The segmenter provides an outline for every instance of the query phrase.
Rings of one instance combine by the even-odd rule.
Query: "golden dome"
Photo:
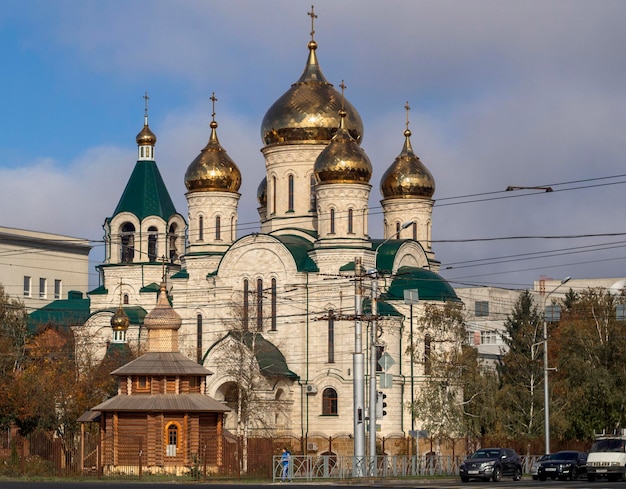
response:
[[[123,309],[121,304],[118,309],[111,319],[110,324],[113,330],[118,331],[124,331],[128,329],[130,321],[127,315]]]
[[[220,144],[216,134],[217,122],[213,120],[210,124],[211,130],[211,134],[207,144],[189,166],[185,174],[185,182],[186,188],[190,191],[220,191],[237,192],[241,185],[241,172],[237,166]]]
[[[146,315],[144,319],[144,324],[147,329],[163,329],[178,330],[182,324],[182,319],[178,313],[172,308],[168,300],[164,282],[161,285],[156,307]]]
[[[318,44],[312,40],[308,43],[309,53],[307,64],[299,80],[276,101],[265,114],[262,124],[261,133],[263,142],[267,145],[280,143],[295,144],[306,144],[325,143],[331,140],[337,129],[337,112],[341,109],[342,96],[324,77],[319,66],[315,52]],[[360,116],[354,107],[344,99],[344,107],[348,115],[347,129],[355,140],[360,143],[363,132],[363,126]]]
[[[327,147],[323,149],[317,158],[314,165],[314,172],[317,183],[368,183],[372,174],[372,165],[366,153],[353,138],[344,126],[346,111],[340,111],[341,120],[339,128]]]
[[[142,129],[136,136],[136,141],[138,146],[155,146],[157,139],[154,133],[150,129],[146,120]]]
[[[402,198],[423,197],[431,198],[435,191],[435,181],[432,175],[413,151],[410,140],[411,131],[407,128],[404,132],[405,138],[405,142],[401,153],[383,175],[380,186],[381,192],[384,198],[398,197]]]
[[[257,200],[260,206],[262,207],[266,207],[267,205],[267,177],[264,177],[264,178],[260,183],[257,189]]]

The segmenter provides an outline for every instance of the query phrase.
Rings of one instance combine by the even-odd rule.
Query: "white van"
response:
[[[616,481],[624,478],[626,473],[626,430],[622,430],[622,435],[607,435],[605,434],[597,436],[589,452],[587,462],[587,477],[590,482],[594,481],[599,477],[605,477],[610,481]]]

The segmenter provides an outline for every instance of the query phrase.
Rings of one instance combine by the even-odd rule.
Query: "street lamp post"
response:
[[[377,266],[377,255],[380,248],[389,241],[397,236],[403,230],[412,225],[415,221],[409,221],[402,224],[399,229],[376,247],[374,254],[374,266],[373,270],[368,271],[372,280],[371,297],[371,314],[372,316],[370,328],[370,368],[369,401],[369,445],[370,467],[370,475],[376,476],[376,406],[377,394],[376,375],[377,355],[376,346],[377,324],[378,273]]]
[[[549,383],[548,374],[549,370],[548,361],[548,342],[547,329],[546,306],[547,300],[550,296],[553,293],[560,287],[570,280],[572,277],[566,277],[551,291],[543,297],[543,314],[544,318],[543,325],[544,360],[544,417],[545,425],[544,429],[545,435],[545,454],[550,454],[550,429],[549,400]]]

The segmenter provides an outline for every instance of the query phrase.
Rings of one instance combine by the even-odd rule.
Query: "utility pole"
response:
[[[365,473],[364,469],[365,463],[365,410],[364,387],[364,359],[362,343],[362,269],[361,257],[355,258],[355,273],[356,277],[355,286],[355,349],[353,359],[353,422],[354,452],[353,477],[364,477]]]

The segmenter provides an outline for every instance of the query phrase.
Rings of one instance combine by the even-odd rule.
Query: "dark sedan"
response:
[[[493,480],[495,482],[500,481],[503,476],[507,476],[512,477],[514,481],[520,480],[522,476],[522,468],[520,456],[514,450],[507,448],[485,448],[476,451],[462,462],[459,469],[461,481],[466,483],[471,479]]]
[[[561,451],[550,455],[549,459],[540,463],[538,469],[538,479],[544,482],[547,478],[565,480],[576,480],[582,476],[586,476],[587,472],[587,453],[578,451]]]

